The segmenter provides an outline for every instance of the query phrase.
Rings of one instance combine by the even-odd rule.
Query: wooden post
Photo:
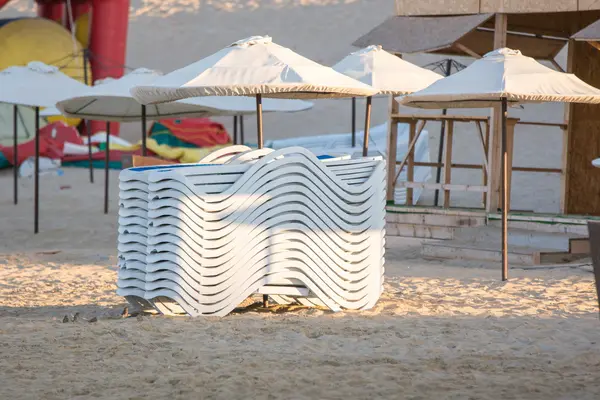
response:
[[[445,137],[444,152],[444,184],[451,184],[452,155],[452,145],[453,139],[454,121],[448,121],[447,132]],[[444,208],[450,208],[450,192],[448,189],[444,189]]]
[[[491,125],[492,129],[491,140],[488,144],[489,152],[488,164],[490,168],[491,173],[488,179],[488,184],[490,189],[487,194],[487,201],[486,210],[489,212],[496,212],[499,207],[500,189],[501,185],[500,178],[501,163],[500,156],[500,147],[502,123],[501,107],[499,105],[492,108],[492,114]],[[507,43],[507,15],[502,13],[497,13],[495,16],[494,41],[493,45],[495,49],[506,47]]]
[[[414,182],[414,149],[408,153],[407,166],[407,182]],[[412,120],[409,125],[409,144],[416,140],[415,138],[416,134],[416,120]],[[406,188],[406,205],[413,205],[413,188],[408,187],[410,188]]]
[[[396,166],[397,156],[397,138],[398,132],[397,123],[392,116],[398,113],[399,109],[399,104],[395,101],[393,96],[390,96],[390,104],[389,108],[390,112],[390,116],[388,125],[387,146],[387,166],[388,170],[387,185],[387,201],[394,201],[394,183]]]
[[[262,111],[262,95],[257,93],[256,97],[256,101],[257,121],[257,136],[258,148],[261,149],[263,148],[263,125],[262,116],[263,118]]]
[[[501,205],[502,207],[502,279],[505,282],[508,278],[508,211],[509,207],[508,203],[509,195],[509,173],[508,175],[509,168],[507,142],[507,99],[503,97],[501,105],[502,120],[501,127],[501,155],[502,197]]]

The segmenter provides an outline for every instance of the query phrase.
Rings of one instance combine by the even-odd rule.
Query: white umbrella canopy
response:
[[[130,90],[139,85],[150,84],[163,75],[158,71],[143,68],[139,68],[118,79],[107,78],[99,82],[85,93],[75,97],[63,100],[56,105],[60,112],[68,116],[90,119],[126,122],[139,121],[142,117],[142,105],[131,95]],[[255,102],[250,98],[224,97],[223,98],[207,99],[198,98],[166,103],[156,104],[146,106],[145,113],[147,119],[151,120],[178,117],[202,117],[212,115],[235,115],[256,113]],[[285,112],[303,111],[312,107],[312,103],[298,100],[272,100],[264,103],[264,112],[271,112],[280,111]]]
[[[260,95],[264,97],[306,99],[368,96],[376,94],[376,90],[367,85],[339,73],[330,68],[317,63],[273,42],[270,37],[254,36],[237,42],[199,61],[158,78],[150,85],[141,85],[132,89],[133,96],[143,104],[151,104],[177,100],[187,98],[209,96],[251,96]]]
[[[382,49],[382,47],[373,45],[352,53],[347,56],[331,68],[341,73],[373,87],[382,95],[401,95],[411,93],[425,88],[444,77],[432,71],[415,65],[400,58]]]
[[[78,81],[71,78],[59,71],[57,67],[47,65],[41,62],[34,61],[25,66],[13,66],[0,71],[0,102],[33,107],[52,107],[59,101],[65,98],[76,96],[89,88],[89,87]]]
[[[0,102],[16,105],[35,107],[35,146],[34,201],[34,233],[38,234],[39,228],[39,111],[39,107],[52,107],[58,101],[64,98],[74,96],[86,90],[87,86],[71,78],[59,71],[57,67],[51,66],[36,61],[30,63],[26,66],[13,66],[0,71]],[[18,190],[17,180],[18,176],[16,167],[18,158],[17,153],[18,149],[17,144],[18,128],[15,124],[13,133],[14,171],[14,203],[17,204]]]
[[[524,56],[517,50],[504,48],[490,52],[461,71],[436,82],[424,89],[397,99],[400,103],[407,106],[432,109],[445,108],[485,108],[497,105],[500,100],[506,99],[508,103],[565,102],[592,103],[600,103],[600,91],[582,81],[574,75],[556,71],[544,66],[532,58]]]
[[[508,235],[507,231],[508,221],[508,187],[507,140],[506,128],[507,108],[509,104],[549,102],[564,102],[600,104],[600,90],[587,84],[572,74],[555,71],[540,64],[532,58],[524,56],[517,50],[503,48],[492,51],[466,68],[455,74],[435,82],[430,86],[420,91],[399,98],[399,103],[406,106],[431,109],[448,108],[485,108],[501,105],[502,125],[501,139],[502,147],[501,163],[502,169],[502,280],[508,279]]]
[[[128,122],[139,121],[143,116],[142,105],[134,99],[130,92],[131,88],[141,84],[146,84],[161,76],[159,72],[143,68],[139,68],[118,79],[108,78],[97,82],[95,86],[91,87],[85,92],[58,102],[56,106],[64,115],[88,119],[108,121]],[[189,116],[204,116],[218,111],[210,108],[187,103],[176,102],[150,106],[146,107],[145,114],[147,119],[154,119]]]

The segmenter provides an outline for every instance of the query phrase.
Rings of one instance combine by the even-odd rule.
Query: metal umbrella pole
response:
[[[146,124],[147,120],[146,115],[146,106],[142,104],[141,108],[142,118],[142,147],[142,155],[145,156],[147,155],[146,138],[147,133],[146,130]]]
[[[244,131],[244,116],[242,115],[241,114],[239,118],[240,134],[240,144],[242,144],[242,146],[245,142]]]
[[[351,106],[352,111],[351,122],[352,136],[352,141],[351,141],[353,149],[356,145],[356,99],[354,96],[351,100],[352,108]]]
[[[39,120],[39,107],[35,107],[35,149],[34,180],[34,234],[37,234],[39,231],[39,159],[40,143]]]
[[[368,155],[369,137],[370,126],[371,114],[372,97],[370,95],[366,100],[366,104],[365,125],[363,143],[363,157],[366,157]]]
[[[238,144],[238,117],[237,115],[233,117],[233,143],[234,145]]]
[[[109,155],[110,147],[110,122],[106,121],[106,132],[105,155],[105,163],[104,167],[105,171],[105,177],[104,198],[104,213],[108,215],[109,201],[109,163],[110,159]]]
[[[89,168],[90,182],[93,183],[94,181],[92,153],[91,132],[89,128],[88,121],[84,119],[83,121],[83,125],[87,135],[88,141],[88,154]],[[84,81],[87,86],[88,81],[88,77],[87,64],[88,56],[87,49],[83,49],[83,65]]]
[[[18,204],[18,106],[13,104],[13,176],[14,186],[13,190],[14,192],[14,205]]]

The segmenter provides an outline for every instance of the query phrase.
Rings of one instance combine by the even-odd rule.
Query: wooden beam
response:
[[[527,121],[523,121],[519,120],[516,124],[523,125],[544,126],[553,127],[557,127],[563,129],[567,129],[568,125],[567,123],[553,123],[547,122]]]
[[[408,123],[412,120],[431,121],[443,121],[466,122],[464,123],[470,122],[483,121],[481,122],[487,121],[489,117],[475,116],[453,115],[441,115],[405,114],[395,114],[390,117],[400,123]]]
[[[407,182],[414,182],[414,151],[412,151],[407,154],[408,158],[407,169]],[[416,121],[412,121],[409,125],[409,140],[412,144],[416,135]],[[407,188],[406,195],[406,205],[413,205],[413,188]]]
[[[587,43],[593,47],[599,50],[600,50],[600,42],[594,41],[588,41]]]
[[[461,191],[483,193],[489,189],[485,186],[475,185],[448,184],[443,184],[415,182],[408,182],[402,181],[397,183],[399,187],[412,188],[416,188],[436,190],[453,191]]]
[[[452,148],[453,141],[454,121],[448,121],[447,127],[447,131],[445,136],[444,151],[444,165],[445,163],[444,172],[444,184],[450,184],[451,180]],[[445,189],[444,194],[444,208],[450,208],[450,191]]]
[[[482,169],[482,184],[487,187],[488,187],[489,178],[491,170],[489,159],[489,154],[490,132],[490,122],[489,119],[486,123],[485,136],[485,141],[484,148],[488,165],[487,171]],[[482,198],[482,202],[484,210],[487,205],[487,193],[483,193]]]
[[[466,46],[460,43],[454,43],[453,46],[454,47],[459,50],[472,57],[478,59],[482,58],[482,56],[477,53]]]
[[[488,161],[487,163],[488,156],[486,153],[486,147],[484,134],[481,126],[480,122],[476,122],[476,125],[478,129],[483,156],[484,173],[489,175],[489,170]]]
[[[409,156],[414,149],[416,143],[425,125],[424,123],[423,123],[420,128],[419,130],[418,128],[416,135],[410,143],[408,148],[407,153],[404,158],[400,164],[399,170],[396,173],[396,175],[393,182],[395,186],[401,173],[405,165],[409,158]]]
[[[394,201],[394,178],[397,161],[397,143],[398,129],[397,124],[391,117],[388,124],[388,133],[387,140],[388,144],[387,153],[388,170],[387,177],[387,201]],[[399,103],[394,100],[394,96],[390,96],[390,116],[398,113],[399,107]]]
[[[554,66],[557,71],[565,73],[563,72],[565,72],[563,68],[559,65],[557,61],[553,59],[550,59],[551,64]]]

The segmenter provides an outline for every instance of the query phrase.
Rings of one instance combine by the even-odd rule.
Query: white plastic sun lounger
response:
[[[273,151],[268,149],[228,153],[222,164],[207,164],[123,171],[121,181],[121,206],[119,223],[119,294],[153,306],[163,313],[184,313],[190,315],[226,315],[252,293],[270,294],[274,301],[285,303],[295,299],[305,305],[325,306],[333,310],[370,308],[376,303],[382,291],[384,267],[385,163],[381,157],[351,158],[347,157],[319,159],[307,150],[297,147]],[[211,160],[222,159],[222,153]]]

